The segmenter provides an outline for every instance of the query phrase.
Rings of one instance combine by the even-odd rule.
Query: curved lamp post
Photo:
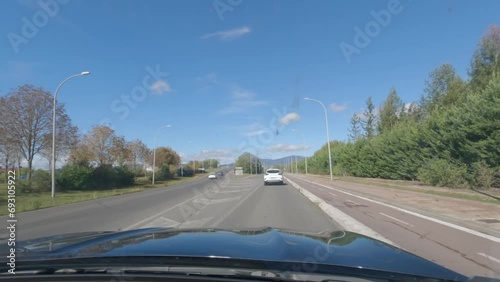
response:
[[[326,108],[324,104],[320,101],[315,99],[309,98],[304,98],[304,100],[314,101],[320,103],[322,106],[324,110],[325,115],[326,127],[327,143],[328,149],[329,161],[330,177],[331,181],[333,181],[332,162],[331,155],[330,140],[329,135],[328,120],[328,116]]]
[[[67,81],[75,77],[81,76],[88,75],[91,73],[87,71],[85,71],[78,74],[76,74],[69,77],[63,80],[59,85],[56,90],[54,94],[53,101],[53,111],[52,132],[52,151],[51,180],[51,197],[54,198],[55,196],[55,165],[56,167],[55,160],[55,146],[56,124],[56,100],[58,92],[62,85]]]

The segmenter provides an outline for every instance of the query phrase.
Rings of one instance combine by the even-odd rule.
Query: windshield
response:
[[[156,231],[137,235],[135,230],[149,228],[196,231],[217,230],[222,232],[205,237],[199,249],[181,253],[224,255],[224,248],[215,248],[228,231],[238,235],[225,242],[230,246],[267,244],[282,256],[263,251],[250,258],[272,259],[301,261],[313,256],[315,263],[340,263],[355,267],[374,266],[393,271],[399,264],[389,245],[466,276],[500,277],[500,12],[499,1],[417,1],[395,0],[318,1],[179,0],[165,1],[101,0],[9,0],[1,2],[0,99],[0,221],[0,256],[9,262],[28,260],[28,256],[118,254],[168,254],[171,234],[159,245]],[[353,233],[377,240],[379,265],[352,258],[371,243]],[[328,251],[331,245],[344,261],[315,258],[315,244]],[[311,249],[295,247],[306,242],[287,237],[291,234],[308,237]],[[191,242],[181,246],[198,246],[199,236],[179,236]],[[403,273],[420,270],[400,268]]]

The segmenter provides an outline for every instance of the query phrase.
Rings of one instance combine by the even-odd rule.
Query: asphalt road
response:
[[[402,248],[410,252],[468,276],[479,276],[500,278],[500,238],[478,234],[466,228],[460,228],[435,220],[396,208],[369,198],[354,194],[350,191],[336,187],[334,183],[327,185],[312,181],[301,176],[287,175],[289,179],[313,194],[396,244]]]
[[[204,177],[174,186],[62,206],[18,214],[16,232],[17,240],[22,240],[58,234],[88,231],[126,230],[151,227],[204,228],[216,228],[234,230],[268,227],[311,233],[318,233],[342,229],[341,225],[327,215],[289,183],[282,185],[263,186],[262,175],[252,176],[237,176],[229,173],[224,177],[213,181]],[[286,175],[294,182],[332,206],[356,220],[356,225],[363,225],[408,251],[468,276],[500,277],[500,239],[493,240],[472,234],[466,230],[460,230],[432,220],[410,214],[336,188],[313,183],[299,176]],[[0,233],[0,241],[8,235],[5,228]],[[7,216],[2,216],[0,220],[7,222]]]
[[[338,225],[317,207],[290,185],[263,186],[262,176],[237,176],[229,172],[224,177],[214,180],[210,180],[204,177],[174,186],[73,204],[17,214],[16,240],[23,240],[59,234],[88,231],[125,230],[150,227],[207,228],[240,229],[270,227],[313,233],[341,229]],[[4,228],[0,233],[0,238],[6,238],[7,232]],[[7,223],[7,216],[2,216],[0,220]]]

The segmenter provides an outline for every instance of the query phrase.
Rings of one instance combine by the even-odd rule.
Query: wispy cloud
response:
[[[347,109],[347,105],[345,104],[340,104],[340,105],[335,103],[331,103],[333,104],[330,104],[330,108],[335,112],[339,112],[343,111]]]
[[[295,151],[300,151],[309,149],[309,146],[303,145],[285,144],[277,144],[268,147],[267,150],[273,152]]]
[[[292,112],[293,113],[289,113],[283,117],[279,119],[279,123],[282,124],[287,125],[292,122],[295,122],[300,120],[300,115],[298,113]]]
[[[263,100],[259,100],[255,98],[255,94],[249,90],[238,88],[236,88],[231,92],[232,100],[230,104],[219,111],[220,114],[230,114],[247,112],[252,108],[260,106],[265,106],[269,103]]]
[[[172,90],[168,82],[164,80],[157,80],[159,81],[155,81],[151,86],[150,90],[156,95],[161,95]]]
[[[206,39],[217,38],[222,41],[229,41],[234,40],[239,38],[245,34],[249,33],[251,30],[249,27],[245,26],[242,27],[229,30],[221,31],[220,31],[212,33],[206,34],[201,37],[202,39]]]

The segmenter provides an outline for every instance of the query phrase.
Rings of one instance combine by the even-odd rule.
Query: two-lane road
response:
[[[170,187],[154,189],[141,192],[83,202],[17,214],[17,240],[21,240],[58,234],[88,231],[125,230],[149,227],[210,228],[237,229],[271,227],[316,233],[327,230],[337,230],[341,228],[317,207],[306,199],[295,189],[289,185],[263,186],[262,176],[239,176],[229,173],[223,177],[212,181],[204,177]],[[7,235],[5,227],[0,234],[1,238],[5,239]],[[2,216],[0,220],[7,223],[7,216]]]

